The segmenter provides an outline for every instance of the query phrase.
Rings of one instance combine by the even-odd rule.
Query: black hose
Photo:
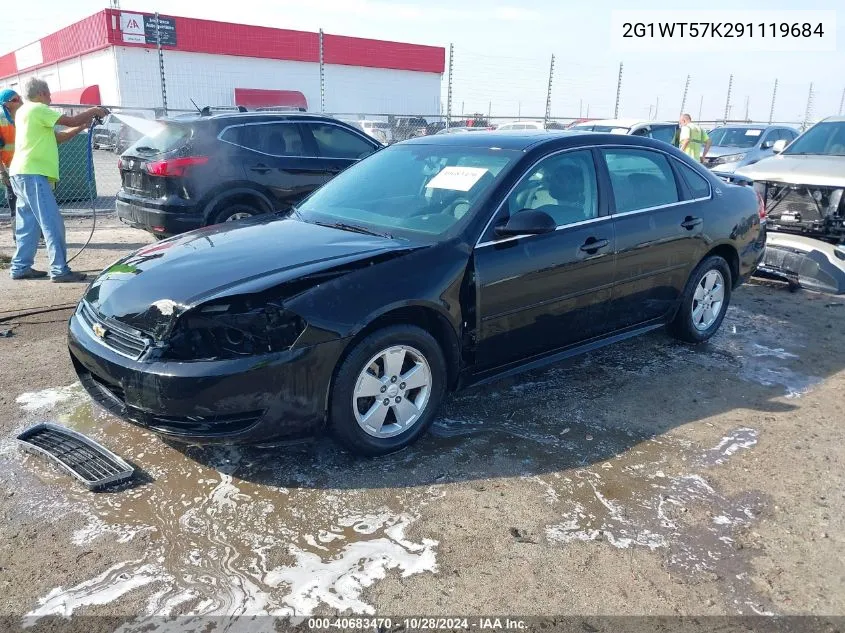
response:
[[[4,323],[12,321],[16,319],[39,314],[71,310],[77,307],[77,303],[60,306],[56,306],[35,310],[31,310],[17,314],[0,318],[0,323]]]
[[[93,237],[96,226],[96,202],[94,194],[95,187],[93,155],[93,137],[94,139],[93,129],[97,124],[102,122],[100,119],[96,118],[91,121],[88,130],[88,146],[87,150],[88,174],[88,181],[92,215],[92,226],[88,238],[81,248],[71,257],[66,261],[69,263],[82,253],[90,243]]]

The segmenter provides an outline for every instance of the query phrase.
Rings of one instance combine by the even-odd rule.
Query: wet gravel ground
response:
[[[405,452],[374,460],[352,458],[327,438],[292,446],[236,448],[181,448],[118,420],[91,404],[75,380],[63,346],[66,312],[16,327],[14,337],[0,340],[5,372],[0,408],[0,614],[30,619],[83,614],[138,616],[121,631],[160,630],[145,616],[181,615],[185,630],[205,630],[203,616],[346,614],[396,615],[549,614],[845,614],[845,564],[843,560],[843,386],[845,298],[789,291],[777,285],[754,282],[737,292],[720,333],[708,344],[692,349],[659,332],[596,352],[561,365],[451,396],[429,435]],[[13,441],[15,434],[38,421],[62,422],[99,440],[140,469],[139,481],[102,494],[91,494],[37,457],[22,455]],[[87,267],[106,266],[130,243],[147,241],[142,234],[105,222],[101,242],[113,246],[85,255]],[[3,273],[4,311],[52,301],[32,293],[62,292],[56,303],[74,299],[71,289],[14,286]],[[83,220],[69,234],[86,230]]]

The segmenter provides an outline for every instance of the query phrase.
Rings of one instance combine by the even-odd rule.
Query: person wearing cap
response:
[[[15,211],[16,197],[13,191],[9,171],[14,152],[15,140],[15,126],[14,122],[15,114],[23,102],[19,94],[11,89],[5,89],[0,92],[0,130],[0,179],[5,189],[5,197],[10,209],[12,225],[13,239],[15,234]]]
[[[47,82],[32,77],[27,83],[24,92],[27,101],[17,110],[15,117],[16,135],[14,153],[9,170],[13,189],[17,198],[16,219],[16,249],[11,263],[10,276],[15,280],[44,278],[49,274],[32,268],[38,245],[38,230],[43,231],[50,261],[49,277],[56,283],[79,282],[86,280],[85,274],[72,272],[67,263],[67,249],[64,223],[53,190],[59,178],[58,144],[69,140],[85,129],[96,118],[103,118],[109,111],[101,107],[90,108],[71,116],[50,108],[51,94]],[[55,131],[57,124],[71,129]]]

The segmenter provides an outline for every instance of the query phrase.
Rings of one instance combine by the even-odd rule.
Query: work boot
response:
[[[31,268],[16,276],[12,274],[11,278],[14,280],[23,280],[42,279],[47,277],[49,275],[45,272],[41,271]]]
[[[57,283],[77,283],[86,281],[87,275],[83,273],[73,272],[72,271],[58,276],[51,277],[52,282]]]

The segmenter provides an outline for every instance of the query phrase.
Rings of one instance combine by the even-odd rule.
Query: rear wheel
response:
[[[402,449],[416,441],[432,423],[446,392],[447,372],[445,358],[437,341],[427,332],[415,326],[401,325],[386,328],[373,333],[358,343],[342,364],[332,387],[329,414],[329,424],[336,437],[348,448],[356,453],[369,456],[383,455]]]
[[[725,316],[730,301],[732,284],[732,276],[730,268],[726,260],[719,256],[710,256],[701,261],[690,277],[681,299],[681,305],[670,327],[672,334],[680,340],[692,343],[702,343],[711,338],[718,330]]]
[[[252,205],[238,202],[230,204],[224,203],[221,209],[215,217],[215,223],[221,223],[234,221],[251,217],[260,214],[261,210]]]

